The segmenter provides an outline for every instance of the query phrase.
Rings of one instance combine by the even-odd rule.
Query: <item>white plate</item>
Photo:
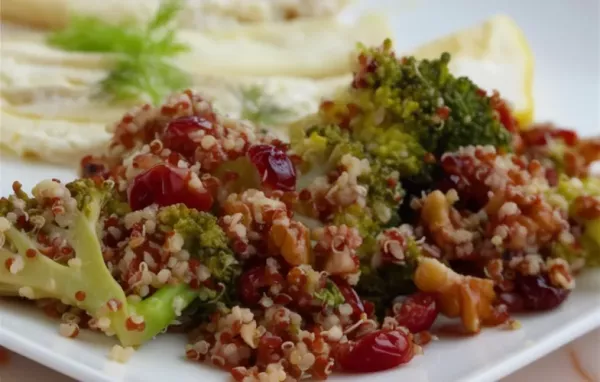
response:
[[[511,0],[502,1],[385,0],[377,2],[379,7],[385,7],[394,22],[397,48],[408,48],[461,27],[471,25],[501,11],[514,17],[524,30],[534,50],[536,58],[536,73],[535,92],[538,120],[551,120],[559,124],[577,128],[582,134],[600,134],[599,102],[600,36],[598,29],[599,2],[592,0],[578,0],[576,5],[560,0],[533,1]],[[502,377],[600,325],[600,272],[579,278],[577,289],[561,308],[551,313],[522,317],[523,328],[517,331],[487,330],[477,337],[443,339],[426,347],[426,353],[405,367],[367,376],[371,381],[399,380],[426,381],[491,381]],[[161,337],[145,346],[124,366],[107,360],[107,354],[114,340],[90,333],[83,333],[75,340],[69,340],[57,335],[57,323],[46,318],[33,307],[0,301],[0,345],[81,381],[162,381],[170,379],[179,381],[222,380],[229,378],[226,374],[206,366],[186,362],[183,358],[184,338],[170,335]],[[3,195],[9,193],[12,179],[18,179],[28,188],[43,178],[55,177],[67,180],[75,175],[73,170],[27,164],[10,158],[0,157],[0,188]],[[331,380],[350,381],[359,377],[337,376]]]

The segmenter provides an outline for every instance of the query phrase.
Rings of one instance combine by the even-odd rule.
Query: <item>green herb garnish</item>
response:
[[[270,98],[265,95],[263,88],[257,85],[252,85],[241,89],[242,103],[242,108],[241,117],[258,125],[267,125],[271,126],[281,122],[292,115],[291,111],[276,104]]]
[[[118,57],[109,74],[100,84],[100,94],[116,101],[149,100],[158,104],[167,93],[184,88],[189,82],[188,75],[170,62],[173,57],[189,50],[188,46],[176,41],[176,28],[174,22],[181,7],[181,0],[168,0],[163,2],[154,17],[145,25],[130,22],[114,25],[93,17],[73,17],[68,27],[49,36],[48,44],[69,51],[108,53],[115,53]]]

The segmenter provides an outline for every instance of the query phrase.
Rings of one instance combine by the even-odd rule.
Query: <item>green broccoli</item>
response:
[[[560,180],[556,188],[551,189],[549,193],[549,199],[551,202],[557,200],[553,197],[553,193],[562,196],[567,203],[569,217],[575,222],[582,226],[583,231],[578,243],[571,245],[560,243],[555,244],[553,248],[553,255],[564,258],[571,263],[578,259],[584,259],[586,266],[600,266],[600,217],[594,217],[582,216],[579,210],[582,201],[586,199],[585,204],[591,205],[595,203],[595,208],[600,208],[600,178],[590,177],[582,179],[578,178],[570,178],[563,176]]]
[[[444,52],[438,60],[418,60],[413,57],[395,58],[390,39],[386,40],[381,48],[363,49],[358,61],[359,67],[354,82],[354,87],[349,96],[360,110],[351,124],[356,136],[369,139],[388,130],[397,130],[414,138],[422,147],[425,152],[433,153],[437,157],[446,152],[455,150],[462,146],[471,145],[491,145],[509,150],[512,138],[509,132],[498,119],[490,97],[466,77],[454,77],[449,71],[450,54]],[[381,143],[386,143],[392,142],[387,138],[381,138]]]
[[[322,288],[314,292],[314,296],[317,300],[321,301],[324,306],[332,307],[333,308],[337,307],[345,302],[345,299],[342,293],[337,286],[333,281],[328,280],[328,281],[324,288]]]
[[[215,217],[208,213],[190,209],[182,204],[178,204],[162,208],[157,215],[157,219],[160,224],[159,228],[167,232],[172,229],[184,238],[184,248],[189,251],[192,256],[197,259],[208,268],[214,281],[221,283],[227,288],[231,288],[240,272],[240,266],[228,245],[228,239],[224,232],[219,226]]]
[[[375,305],[375,311],[378,317],[382,319],[387,314],[386,310],[389,308],[396,297],[409,294],[415,292],[416,288],[412,280],[413,275],[416,268],[412,266],[389,264],[383,267],[374,268],[369,264],[362,264],[359,282],[355,288],[362,298],[371,302]]]
[[[89,179],[81,179],[65,185],[49,180],[39,183],[33,190],[33,199],[20,192],[0,202],[0,230],[1,234],[0,261],[4,266],[0,268],[0,294],[12,296],[17,295],[30,299],[51,298],[59,300],[66,304],[79,307],[96,319],[107,318],[111,321],[107,332],[114,332],[124,346],[140,345],[160,333],[173,322],[181,310],[198,298],[200,292],[183,283],[170,283],[158,289],[148,297],[137,301],[126,298],[126,292],[113,276],[105,263],[103,252],[105,248],[103,222],[107,218],[114,218],[116,213],[126,211],[126,204],[118,199],[112,182],[108,181],[98,184]],[[216,245],[216,251],[228,252],[219,239],[224,235],[217,225],[214,217],[196,215],[195,211],[189,210],[187,220],[181,207],[167,208],[161,216],[171,216],[176,208],[181,220],[167,228],[168,217],[161,222],[161,228],[165,233],[180,230],[185,240],[188,227],[194,226],[194,235],[199,236],[196,253],[203,255],[204,246]],[[43,242],[43,237],[51,234],[63,240],[73,249],[74,257],[63,263],[56,261],[46,253],[47,243]],[[223,269],[210,269],[217,275],[225,275],[221,281],[226,283],[236,272]],[[233,267],[233,257],[227,260],[225,254],[221,262]]]
[[[350,132],[335,125],[314,126],[304,132],[302,125],[296,125],[292,131],[291,138],[292,148],[296,154],[302,157],[303,161],[299,168],[301,175],[297,181],[297,189],[301,190],[307,188],[318,176],[325,176],[332,171],[344,166],[342,160],[346,154],[359,159],[368,159],[370,169],[357,177],[358,185],[363,186],[367,191],[367,203],[366,207],[355,204],[337,208],[323,223],[344,224],[358,229],[364,241],[359,253],[371,253],[373,248],[373,240],[383,228],[398,221],[397,211],[403,196],[403,191],[400,185],[398,168],[407,169],[411,164],[403,158],[391,159],[393,155],[380,148],[369,151],[367,144],[353,138]],[[402,141],[397,141],[398,145],[403,145]]]
[[[369,161],[370,171],[359,176],[358,183],[367,189],[367,208],[352,206],[336,213],[333,219],[334,223],[343,223],[358,227],[364,237],[374,237],[385,227],[400,223],[398,210],[406,193],[401,184],[405,181],[419,185],[415,192],[420,194],[424,181],[429,182],[435,175],[435,162],[443,153],[467,145],[491,145],[509,150],[512,139],[511,134],[499,120],[491,99],[467,78],[457,78],[450,74],[448,67],[450,56],[444,53],[437,61],[418,61],[414,57],[396,58],[390,43],[387,39],[381,48],[363,48],[359,56],[352,86],[332,100],[323,102],[318,113],[293,124],[290,131],[292,151],[302,158],[297,188],[301,190],[308,187],[317,176],[322,176],[340,168],[340,160],[346,154]]]
[[[357,292],[366,299],[374,303],[377,315],[381,318],[385,317],[387,307],[388,309],[396,297],[412,293],[417,290],[412,280],[419,259],[422,255],[421,247],[413,235],[405,232],[397,231],[403,237],[405,245],[404,252],[405,260],[400,263],[391,263],[385,260],[380,264],[374,264],[372,260],[363,260],[361,266],[361,276],[356,287]],[[383,235],[396,229],[392,229],[388,231],[384,231]]]

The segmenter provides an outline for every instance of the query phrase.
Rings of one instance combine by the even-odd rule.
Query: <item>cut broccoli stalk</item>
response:
[[[95,318],[108,317],[111,323],[110,327],[115,333],[123,345],[128,346],[139,345],[149,340],[164,330],[176,317],[174,306],[175,298],[179,299],[182,308],[188,305],[199,295],[184,284],[164,286],[150,297],[136,303],[128,302],[124,292],[105,266],[93,223],[82,214],[77,217],[72,230],[73,239],[71,243],[81,264],[76,266],[64,266],[37,252],[33,259],[26,256],[27,250],[37,246],[29,237],[15,228],[11,228],[4,233],[17,249],[16,254],[3,248],[0,249],[0,261],[4,264],[15,259],[15,255],[21,257],[26,265],[17,274],[13,274],[5,267],[0,267],[0,281],[3,285],[0,289],[33,299],[54,298],[85,310]],[[134,314],[144,318],[144,330],[128,330],[126,321]],[[108,301],[119,302],[120,308],[115,312],[108,311]],[[77,296],[84,297],[81,302]]]
[[[73,248],[76,256],[65,266],[38,252],[38,244],[26,233],[10,225],[3,233],[9,244],[0,248],[0,261],[4,266],[0,266],[0,293],[11,296],[18,295],[31,299],[52,298],[59,300],[66,304],[79,307],[96,319],[105,317],[110,319],[110,326],[107,332],[114,332],[122,344],[126,346],[140,345],[163,331],[178,315],[174,306],[176,298],[178,308],[183,309],[198,296],[185,284],[164,286],[150,297],[135,303],[127,300],[124,290],[112,276],[105,264],[97,231],[98,222],[106,194],[97,189],[79,183],[79,209],[73,212],[73,219],[65,233],[65,238]],[[143,318],[143,324],[136,321],[138,316]],[[8,224],[8,220],[2,217],[4,225]],[[23,266],[11,267],[16,262]],[[133,331],[128,320],[133,320]]]

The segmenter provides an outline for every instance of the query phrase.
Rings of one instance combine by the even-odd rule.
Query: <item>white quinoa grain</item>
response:
[[[198,268],[197,273],[198,281],[203,282],[207,280],[211,277],[211,273],[210,271],[205,265],[201,264]]]
[[[111,226],[110,225],[107,229],[107,232],[114,238],[118,240],[121,236],[121,231],[119,228]]]
[[[175,232],[174,234],[170,235],[166,241],[165,246],[166,244],[166,249],[171,252],[177,252],[181,250],[183,248],[184,240],[182,236],[179,233]]]
[[[352,314],[353,310],[351,305],[346,303],[342,304],[338,307],[338,309],[339,313],[343,316],[349,316]]]
[[[502,206],[498,212],[498,216],[500,219],[504,219],[506,217],[519,214],[520,211],[516,203],[512,202],[507,202],[502,205]]]
[[[494,235],[491,240],[491,242],[494,246],[498,247],[502,245],[503,241],[503,239],[498,235]]]
[[[110,329],[111,322],[110,318],[106,317],[101,317],[97,320],[96,325],[96,327],[99,329],[104,332],[105,331],[109,329]]]
[[[171,271],[168,269],[162,269],[162,270],[158,272],[157,276],[156,276],[159,283],[164,284],[166,284],[169,280],[171,277]]]
[[[59,324],[59,334],[64,337],[69,338],[76,338],[79,333],[79,326],[74,322],[68,322],[64,323]]]
[[[342,338],[343,334],[343,332],[340,326],[336,325],[334,325],[328,330],[322,333],[331,341],[337,342],[338,341]]]
[[[200,192],[204,192],[206,189],[204,185],[200,179],[195,173],[191,173],[191,176],[188,185],[192,188]]]
[[[201,141],[201,147],[205,150],[210,150],[217,142],[215,137],[211,135],[207,135],[203,137]]]
[[[125,363],[130,359],[134,352],[134,349],[131,347],[127,347],[123,348],[122,346],[118,345],[114,345],[109,354],[109,359],[121,363]]]

